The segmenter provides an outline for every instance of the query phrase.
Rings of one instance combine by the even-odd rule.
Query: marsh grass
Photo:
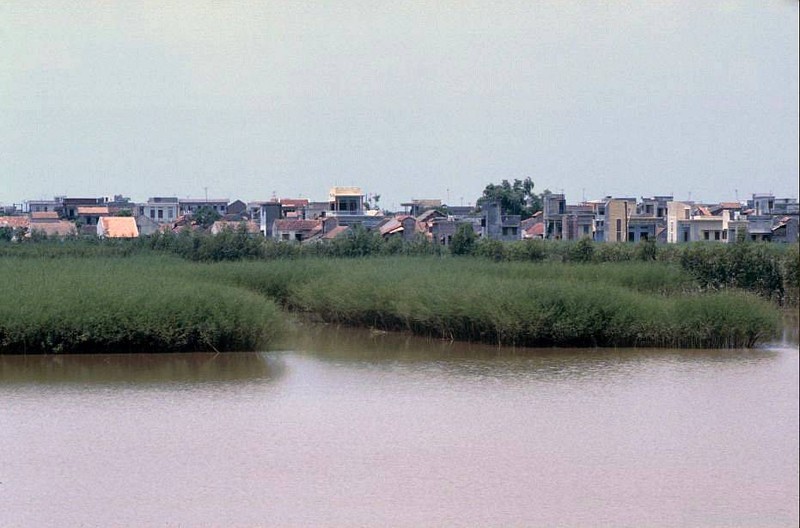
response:
[[[2,303],[0,307],[0,350],[16,353],[126,352],[253,350],[272,342],[280,330],[282,322],[280,311],[271,300],[250,291],[230,285],[200,280],[177,271],[187,264],[175,258],[155,257],[137,257],[129,259],[109,258],[67,258],[58,260],[16,259],[0,259]]]
[[[739,291],[703,292],[691,275],[675,263],[631,262],[588,264],[517,262],[493,262],[482,259],[449,257],[311,258],[199,263],[154,253],[123,258],[1,258],[0,348],[7,352],[144,351],[187,350],[245,350],[267,345],[276,337],[283,317],[278,306],[324,321],[389,330],[398,330],[438,338],[521,346],[590,346],[751,347],[773,334],[780,325],[780,311],[755,295]]]

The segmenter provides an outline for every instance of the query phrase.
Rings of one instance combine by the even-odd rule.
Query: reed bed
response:
[[[527,270],[519,265],[448,261],[437,266],[428,259],[405,261],[378,260],[350,262],[292,288],[286,304],[295,309],[315,315],[326,321],[393,330],[404,330],[440,338],[477,341],[516,346],[647,346],[703,348],[750,347],[774,333],[779,325],[779,310],[753,295],[735,291],[700,293],[680,270],[659,263],[620,265],[588,268],[580,265],[529,265]]]
[[[129,352],[254,350],[272,343],[281,328],[283,318],[276,304],[263,296],[235,286],[199,280],[178,272],[186,264],[175,258],[152,257],[127,259],[92,258],[55,260],[19,259],[0,259],[1,292],[3,301],[0,305],[0,351],[18,353]]]
[[[0,309],[0,350],[9,352],[139,351],[154,350],[250,350],[270,343],[282,324],[280,306],[324,321],[389,330],[399,330],[432,337],[519,346],[570,346],[751,347],[772,335],[780,325],[780,310],[753,294],[733,289],[717,292],[702,290],[691,274],[675,263],[633,262],[590,264],[515,262],[493,262],[483,259],[444,257],[375,257],[356,259],[316,258],[200,263],[154,253],[123,258],[0,259],[4,303]]]

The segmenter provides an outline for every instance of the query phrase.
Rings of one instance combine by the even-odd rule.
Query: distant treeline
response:
[[[207,262],[250,260],[296,259],[312,257],[351,258],[387,256],[430,256],[462,258],[475,257],[500,262],[603,263],[612,262],[663,262],[677,264],[691,275],[703,290],[738,288],[752,292],[780,304],[797,304],[800,285],[800,252],[797,244],[778,244],[743,242],[732,244],[703,243],[683,244],[656,244],[653,240],[634,243],[601,243],[585,239],[578,241],[529,240],[508,242],[477,238],[465,229],[456,234],[450,247],[436,244],[421,236],[409,241],[397,236],[385,240],[378,233],[355,227],[334,240],[321,243],[301,244],[277,241],[249,234],[243,230],[228,230],[216,235],[187,231],[178,234],[162,233],[131,240],[100,239],[93,237],[50,240],[42,237],[17,243],[4,242],[0,235],[0,256],[55,257],[127,256],[152,252],[172,253],[190,261]]]

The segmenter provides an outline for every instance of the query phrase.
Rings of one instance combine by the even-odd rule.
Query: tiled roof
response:
[[[59,216],[57,212],[52,211],[50,212],[35,212],[31,213],[31,220],[35,221],[38,220],[58,220]]]
[[[544,232],[544,223],[540,222],[533,225],[526,230],[525,231],[528,236],[531,237],[543,236]]]
[[[131,217],[102,217],[99,222],[100,229],[102,230],[103,236],[111,238],[135,238],[139,236],[138,227],[136,226],[135,219]]]
[[[77,209],[77,215],[109,215],[109,210],[107,206],[79,206]]]
[[[318,220],[300,220],[284,219],[282,220],[275,220],[274,224],[273,231],[310,231],[320,227],[321,222]]]
[[[347,226],[337,226],[330,231],[324,234],[321,238],[327,240],[333,239],[339,236],[348,230],[350,228]]]
[[[301,207],[309,205],[309,200],[305,199],[287,199],[285,198],[280,200],[280,204],[285,207]]]
[[[29,227],[30,223],[30,219],[26,216],[2,216],[0,219],[0,227],[8,227],[14,229],[21,228],[25,228]]]
[[[396,217],[384,223],[379,229],[381,236],[393,233],[397,230],[402,229],[402,224],[400,220]]]
[[[39,231],[45,233],[48,237],[55,236],[65,236],[75,234],[76,230],[75,225],[71,222],[63,220],[55,222],[45,222],[31,225],[31,231]]]

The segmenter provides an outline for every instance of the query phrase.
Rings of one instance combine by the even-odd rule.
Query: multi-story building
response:
[[[227,212],[227,208],[229,201],[227,198],[223,199],[193,199],[187,198],[178,200],[179,214],[191,214],[202,208],[207,208],[216,212],[221,215],[225,215]]]
[[[605,203],[603,220],[604,228],[604,236],[603,240],[607,242],[624,242],[629,240],[629,229],[631,226],[631,218],[636,211],[636,198],[611,198]]]
[[[564,239],[564,216],[567,212],[566,207],[566,200],[564,194],[556,194],[546,190],[542,195],[542,207],[544,227],[544,237],[548,239]]]
[[[136,206],[135,216],[145,217],[159,224],[171,223],[175,222],[179,215],[179,201],[177,197],[150,197],[146,203],[141,203]]]

